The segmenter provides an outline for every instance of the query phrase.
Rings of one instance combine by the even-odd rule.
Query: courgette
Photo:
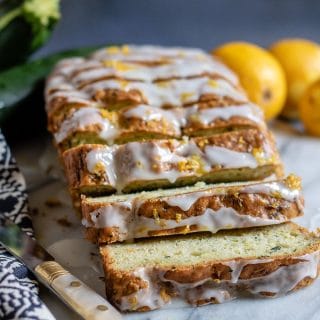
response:
[[[52,32],[55,25],[60,18],[59,4],[59,0],[3,0],[0,4],[0,71],[13,66],[25,62],[31,54],[48,40]]]

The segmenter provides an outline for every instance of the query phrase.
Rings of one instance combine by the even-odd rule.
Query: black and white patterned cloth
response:
[[[36,280],[26,267],[9,254],[4,248],[0,246],[0,319],[7,320],[11,319],[36,320],[50,320],[55,319],[48,309],[40,299],[38,295],[38,286]],[[27,213],[28,205],[24,179],[18,168],[16,163],[4,138],[0,130],[0,224],[4,217],[10,219],[31,236],[33,236],[33,232],[31,220]]]

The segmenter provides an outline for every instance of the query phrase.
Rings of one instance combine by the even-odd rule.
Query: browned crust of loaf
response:
[[[107,257],[103,257],[103,263],[105,272],[106,286],[106,293],[109,300],[115,304],[119,304],[122,297],[132,294],[148,286],[146,282],[128,272],[113,270],[107,267],[108,259]],[[208,264],[202,266],[185,269],[176,268],[174,275],[168,271],[164,277],[168,279],[182,283],[194,283],[210,277],[216,281],[227,280],[231,280],[231,269],[227,266],[220,264],[212,265]],[[302,260],[291,258],[279,258],[271,262],[251,265],[247,265],[243,270],[240,276],[240,280],[248,280],[253,278],[266,276],[281,267],[295,264]],[[315,280],[309,277],[306,277],[300,281],[291,291],[295,291],[309,285]],[[165,283],[161,283],[163,296],[173,297],[172,289],[171,286]],[[147,306],[145,306],[135,310],[136,311],[148,311],[151,309]],[[269,292],[262,292],[261,294],[265,296],[273,296],[273,293]],[[200,305],[209,301],[200,301],[196,304]],[[127,311],[134,311],[132,310],[124,310]]]
[[[204,149],[206,145],[212,145],[227,148],[234,151],[241,152],[251,152],[255,149],[262,149],[265,143],[268,141],[275,152],[275,150],[270,135],[266,130],[260,130],[251,128],[253,129],[242,130],[233,132],[228,132],[218,135],[213,135],[205,138],[201,137],[197,137],[193,138],[196,143],[200,149]]]
[[[262,149],[264,144],[269,141],[270,147],[273,151],[274,158],[270,164],[261,165],[260,167],[265,167],[270,166],[270,171],[277,172],[280,162],[273,140],[272,135],[266,131],[251,129],[225,133],[208,137],[204,139],[203,137],[193,138],[201,150],[208,144],[227,148],[231,150],[242,152],[252,152],[256,150]],[[105,147],[102,145],[90,145],[88,144],[73,148],[66,151],[62,154],[66,174],[70,189],[86,187],[108,186],[110,183],[105,176],[104,172],[90,173],[87,168],[86,163],[86,154],[92,150]],[[171,140],[155,140],[151,143],[159,144],[172,150],[174,149],[174,142]],[[201,180],[201,176],[193,178],[190,173],[188,184]],[[212,168],[212,172],[226,172],[230,169],[223,169],[219,168]],[[178,179],[175,185],[185,185],[183,177]],[[211,173],[203,174],[204,181],[211,181],[209,176]],[[130,185],[123,188],[123,192],[127,193],[132,191]],[[153,166],[153,171],[158,172],[162,169],[158,166]],[[148,181],[142,181],[143,187],[148,188]],[[266,176],[258,176],[252,179],[261,179]],[[167,185],[166,180],[158,183],[163,183]],[[279,176],[281,176],[281,171],[279,168]],[[138,186],[133,187],[138,190]]]
[[[97,184],[101,185],[110,186],[110,183],[107,178],[105,174],[99,174],[89,173],[86,162],[86,156],[90,151],[95,150],[99,148],[104,148],[100,145],[82,145],[81,148],[77,148],[71,149],[63,153],[62,157],[66,176],[68,181],[69,187],[71,189],[79,188]]]
[[[306,277],[300,281],[290,292],[293,292],[308,286],[312,284],[315,280],[310,277]],[[215,298],[212,298],[208,299],[201,299],[196,302],[196,305],[199,306],[210,303],[213,304],[217,304],[219,303]],[[274,295],[274,293],[268,292],[260,292],[261,296],[269,297],[273,297]],[[150,308],[141,308],[143,309],[138,311],[150,311]],[[318,276],[319,274],[319,269],[318,271]]]
[[[227,280],[231,280],[231,268],[223,263],[229,260],[221,262],[217,261],[212,261],[195,265],[183,266],[151,267],[154,272],[162,272],[164,278],[181,283],[196,283],[204,279],[211,278],[216,281]],[[148,284],[142,279],[133,275],[132,272],[117,269],[113,261],[108,252],[108,246],[102,246],[100,252],[102,257],[106,280],[106,291],[108,299],[115,304],[119,304],[122,297],[134,293],[143,288],[147,288]],[[246,265],[242,270],[239,279],[244,280],[265,276],[275,271],[282,266],[287,266],[297,263],[302,260],[297,258],[307,254],[312,253],[320,250],[320,242],[310,246],[301,252],[296,252],[295,255],[280,256],[275,256],[271,262],[250,264]],[[312,283],[313,279],[306,277],[295,286],[292,291],[302,288]],[[293,230],[306,234],[309,238],[313,235],[304,228],[289,222],[287,223],[293,225]],[[165,283],[161,283],[166,295],[170,296],[172,294],[170,286]],[[235,260],[242,261],[256,260],[257,256],[244,259],[240,258]],[[137,310],[138,311],[149,311],[148,306]],[[265,291],[264,295],[272,295]],[[260,257],[262,259],[269,257]]]
[[[183,130],[183,134],[189,136],[206,136],[213,132],[235,131],[237,130],[253,128],[257,128],[261,127],[259,124],[247,118],[239,116],[233,116],[227,120],[221,119],[217,119],[208,124],[204,124],[199,122],[193,121],[195,122],[189,122]]]
[[[297,201],[293,202],[275,196],[260,194],[255,194],[237,193],[236,187],[234,190],[230,189],[226,195],[213,195],[201,197],[192,205],[190,209],[185,211],[176,206],[170,206],[166,201],[159,198],[146,200],[135,214],[150,218],[154,218],[155,211],[159,219],[176,220],[179,214],[179,219],[185,219],[192,216],[200,216],[205,210],[209,208],[216,211],[223,207],[234,208],[239,214],[248,215],[255,217],[265,217],[276,220],[284,217],[289,220],[304,214],[298,203],[303,203],[302,195]],[[86,229],[86,235],[87,239],[95,243],[110,243],[122,240],[117,227],[97,228],[90,227]],[[88,202],[84,196],[81,202],[82,217],[93,224],[91,213],[99,209],[106,207],[106,203]],[[198,231],[196,225],[191,225],[189,228],[179,227],[169,229],[157,230],[149,232],[149,236],[158,236],[176,234],[184,234]]]

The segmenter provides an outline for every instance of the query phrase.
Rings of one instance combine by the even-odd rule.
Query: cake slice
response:
[[[142,240],[134,243],[113,244],[101,247],[100,251],[102,256],[105,271],[107,296],[113,304],[123,311],[145,311],[159,308],[170,302],[172,297],[180,298],[194,305],[201,305],[211,303],[222,303],[241,296],[276,297],[304,287],[312,283],[318,277],[319,263],[320,240],[318,236],[292,223],[288,222],[280,225],[223,231],[213,235],[209,234],[195,234],[182,237],[172,237]]]
[[[290,175],[286,179],[266,182],[236,183],[213,185],[207,185],[199,182],[196,186],[174,189],[152,191],[132,194],[93,198],[83,196],[81,203],[82,222],[86,229],[86,236],[90,241],[98,243],[109,243],[146,237],[150,237],[173,234],[185,234],[193,232],[208,231],[215,233],[219,230],[277,224],[294,218],[303,214],[303,200],[300,188],[300,178]]]
[[[159,188],[190,185],[202,180],[209,183],[254,180],[263,179],[273,174],[279,173],[281,166],[272,136],[266,130],[248,129],[218,134],[208,137],[201,137],[179,140],[155,140],[144,142],[132,142],[122,145],[105,146],[101,145],[84,145],[67,150],[63,154],[65,169],[71,191],[86,194],[105,194],[115,191],[127,193],[143,190],[151,190]]]
[[[194,105],[186,108],[176,108],[167,110],[156,108],[146,105],[140,105],[121,109],[119,112],[109,112],[103,109],[91,107],[85,107],[77,109],[70,113],[68,117],[52,129],[56,143],[60,151],[83,144],[121,144],[133,141],[173,138],[181,139],[183,135],[190,136],[205,136],[223,132],[249,128],[265,128],[262,111],[256,106],[252,104],[239,105],[211,108],[202,108],[198,105]]]

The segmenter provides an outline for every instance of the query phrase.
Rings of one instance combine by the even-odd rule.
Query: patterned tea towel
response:
[[[55,319],[48,309],[40,299],[38,295],[38,286],[35,279],[25,266],[18,261],[11,255],[0,245],[0,319],[7,320],[11,319],[36,320],[50,320]],[[26,191],[24,178],[20,172],[1,131],[0,132],[0,224],[4,217],[10,219],[31,236],[33,236],[32,222],[28,214],[26,214],[28,208]]]

